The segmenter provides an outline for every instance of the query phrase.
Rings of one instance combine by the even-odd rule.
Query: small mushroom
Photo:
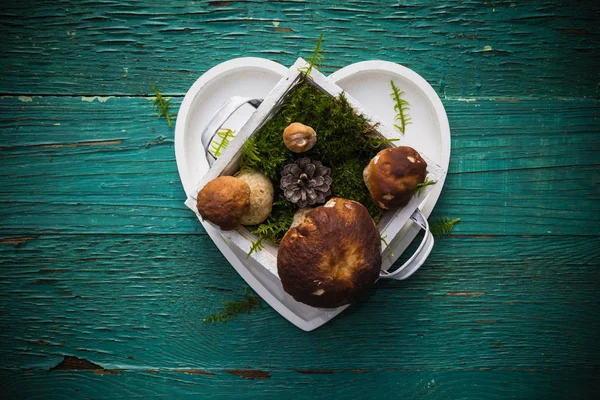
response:
[[[316,144],[317,138],[315,130],[311,127],[297,122],[295,122],[286,127],[283,133],[283,139],[287,148],[293,152],[300,153],[308,151]]]

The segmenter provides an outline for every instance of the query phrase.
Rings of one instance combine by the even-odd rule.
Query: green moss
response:
[[[369,162],[388,141],[378,136],[373,125],[362,115],[357,115],[343,94],[336,98],[329,95],[307,81],[302,81],[291,89],[279,111],[258,131],[254,137],[246,142],[242,150],[241,166],[257,169],[273,181],[275,188],[275,200],[271,216],[262,224],[254,228],[253,232],[262,238],[278,243],[286,232],[291,224],[296,207],[286,200],[279,186],[280,172],[285,165],[305,156],[318,160],[332,169],[332,195],[357,201],[366,206],[374,220],[378,222],[382,212],[372,201],[370,194],[363,181],[362,172]],[[283,131],[291,122],[299,122],[312,127],[317,133],[317,143],[310,151],[301,154],[293,153],[286,148],[282,138]]]
[[[371,196],[362,179],[362,173],[368,162],[364,163],[356,159],[348,159],[342,164],[337,166],[332,169],[332,192],[333,196],[356,201],[361,203],[366,207],[374,221],[378,222],[382,214],[382,210],[373,202]]]

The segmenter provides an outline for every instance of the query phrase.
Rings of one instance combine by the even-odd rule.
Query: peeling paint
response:
[[[485,45],[483,49],[484,52],[492,51],[493,50],[492,46],[488,45]]]
[[[68,147],[91,146],[98,146],[113,145],[117,145],[123,143],[123,139],[118,139],[116,140],[94,141],[79,142],[73,143],[46,144],[29,146],[29,148],[33,149],[38,148],[59,148]]]
[[[196,369],[176,369],[178,370],[174,370],[174,372],[178,372],[188,374],[192,374],[209,376],[213,376],[216,374],[202,370]]]
[[[485,292],[448,292],[444,294],[447,296],[478,296],[485,295]]]
[[[474,102],[478,100],[475,98],[457,98],[454,100],[462,102]]]
[[[280,24],[280,22],[278,21],[274,21],[272,22],[274,27],[278,27]]]
[[[333,374],[337,372],[336,370],[296,370],[296,372],[303,374]]]
[[[54,367],[50,368],[50,371],[90,371],[97,375],[118,374],[122,371],[119,370],[107,370],[101,366],[90,361],[86,359],[73,356],[64,356],[64,358],[59,364]]]
[[[5,238],[0,240],[0,244],[8,244],[12,245],[16,247],[31,240],[33,240],[37,238],[37,236],[26,236],[22,237],[13,237]]]
[[[591,34],[588,30],[584,29],[560,29],[561,32],[570,34],[581,35],[591,35]]]
[[[115,97],[113,96],[82,96],[81,99],[83,101],[90,102],[90,103],[94,101],[94,100],[98,100],[98,102],[103,103],[107,101],[108,99],[113,98]]]
[[[59,280],[55,279],[38,279],[34,282],[37,284],[55,284],[59,282]]]
[[[32,102],[32,97],[26,96],[18,96],[18,99],[19,101],[27,103]]]
[[[162,136],[157,137],[156,141],[146,143],[146,148],[150,148],[150,147],[162,144],[173,143],[174,143],[174,140],[170,139],[167,139],[161,135]]]
[[[270,373],[265,371],[259,370],[224,370],[224,372],[247,379],[267,379],[271,378],[271,377]]]

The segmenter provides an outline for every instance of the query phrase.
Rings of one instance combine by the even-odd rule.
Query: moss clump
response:
[[[366,206],[374,220],[378,222],[382,212],[372,201],[370,194],[363,181],[362,172],[369,162],[383,146],[390,142],[377,135],[375,128],[364,116],[356,114],[342,92],[336,99],[312,84],[307,80],[303,80],[291,89],[279,111],[257,132],[252,139],[247,140],[242,150],[241,166],[257,169],[273,181],[275,188],[275,200],[272,213],[269,218],[252,231],[261,238],[278,243],[287,231],[293,218],[296,208],[286,200],[279,186],[281,170],[285,165],[305,156],[321,162],[332,169],[332,195],[357,201]],[[299,122],[312,127],[317,133],[317,143],[310,151],[300,154],[294,153],[287,149],[282,139],[283,130],[292,122]]]
[[[383,211],[377,206],[373,202],[370,194],[364,183],[362,176],[363,171],[369,161],[364,163],[356,159],[348,159],[342,164],[337,166],[332,169],[332,192],[333,196],[353,200],[361,203],[366,207],[374,221],[378,222]]]

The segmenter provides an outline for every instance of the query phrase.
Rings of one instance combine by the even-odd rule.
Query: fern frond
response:
[[[257,240],[251,242],[251,247],[246,257],[246,259],[248,259],[252,253],[263,250],[264,249],[264,245],[263,247],[262,242],[263,238],[259,236]]]
[[[251,168],[255,167],[259,165],[261,161],[259,154],[258,147],[256,146],[255,139],[251,138],[252,139],[247,139],[241,149],[242,154],[241,161],[241,166],[244,168]]]
[[[313,53],[306,66],[301,68],[300,71],[304,73],[305,76],[310,76],[311,70],[312,72],[313,67],[321,67],[324,57],[321,53],[322,49],[322,42],[323,34],[321,33],[320,35]]]
[[[396,138],[389,139],[381,137],[370,136],[367,138],[367,142],[370,147],[374,149],[378,149],[386,145],[398,140],[400,139]]]
[[[244,291],[244,300],[241,300],[233,302],[222,302],[224,308],[219,310],[216,314],[213,314],[203,319],[203,322],[219,323],[224,323],[241,313],[249,314],[259,308],[263,308],[259,298],[252,294],[247,293],[247,288]]]
[[[451,233],[453,229],[455,224],[459,223],[461,219],[459,218],[454,219],[450,219],[447,217],[441,217],[434,223],[430,225],[430,230],[433,235],[437,237],[447,236]]]
[[[396,86],[393,81],[390,81],[392,89],[391,95],[395,103],[394,108],[396,112],[394,119],[396,123],[394,126],[397,129],[403,134],[405,133],[406,125],[411,124],[411,119],[408,114],[409,108],[409,102],[402,98],[405,93],[399,90]]]
[[[431,185],[433,185],[438,182],[437,181],[433,181],[427,178],[424,182],[417,184],[415,192],[415,194],[420,195],[425,189],[427,187]]]
[[[217,136],[221,140],[216,139],[215,138],[211,144],[211,149],[212,154],[218,157],[222,154],[222,151],[226,149],[230,143],[230,139],[234,138],[235,131],[227,128],[222,128],[217,132]]]
[[[394,254],[391,249],[388,242],[387,243],[386,237],[388,236],[384,235],[381,235],[380,237],[381,241],[385,244],[386,248],[388,251],[390,256],[393,257],[394,257]]]
[[[150,86],[155,94],[155,98],[153,102],[158,113],[158,117],[164,116],[170,129],[172,127],[172,120],[176,118],[174,113],[169,113],[170,101],[169,99],[164,98],[157,88],[153,85]]]
[[[266,239],[273,242],[273,243],[278,244],[279,240],[278,238],[283,233],[287,232],[292,222],[292,218],[283,218],[279,220],[273,220],[270,217],[269,219],[257,227],[252,233],[258,235],[262,239]]]

